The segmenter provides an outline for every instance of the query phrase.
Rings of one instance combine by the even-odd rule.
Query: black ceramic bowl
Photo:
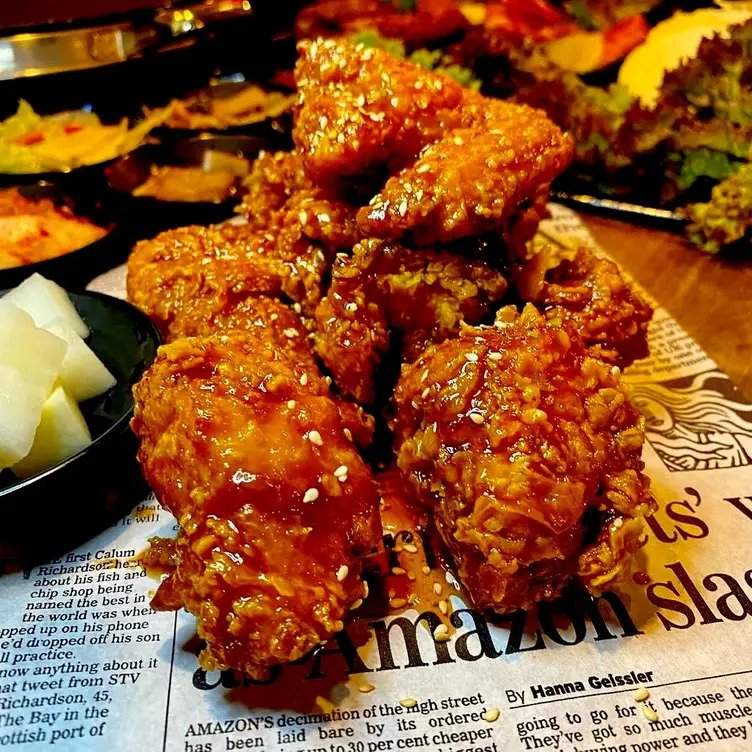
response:
[[[126,302],[99,293],[88,292],[80,294],[71,293],[70,298],[92,333],[86,341],[118,381],[107,393],[80,404],[92,435],[92,443],[78,453],[46,471],[26,479],[18,479],[8,470],[0,472],[0,573],[12,562],[21,562],[48,557],[59,551],[68,550],[118,519],[147,493],[135,457],[135,438],[128,428],[133,409],[132,389],[155,356],[160,341],[158,333],[146,316]]]
[[[19,284],[29,276],[37,272],[71,290],[83,289],[92,278],[121,262],[127,254],[128,248],[123,242],[110,212],[100,199],[90,198],[85,195],[74,195],[61,186],[43,181],[32,184],[16,186],[22,194],[31,198],[51,199],[55,204],[69,208],[75,215],[88,219],[106,230],[107,234],[94,242],[60,256],[39,262],[0,270],[0,289],[10,288]]]
[[[186,166],[197,167],[202,165],[208,152],[223,152],[252,160],[264,149],[270,148],[269,142],[261,138],[241,135],[237,136],[204,134],[167,144],[149,145],[142,147],[111,165],[106,172],[110,192],[111,210],[123,221],[135,222],[152,233],[162,229],[189,224],[209,224],[223,221],[233,216],[239,196],[233,195],[221,202],[195,201],[168,201],[149,196],[134,196],[132,192],[148,178],[152,165]]]

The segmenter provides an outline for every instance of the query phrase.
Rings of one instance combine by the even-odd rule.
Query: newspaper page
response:
[[[522,610],[500,617],[483,616],[454,597],[451,638],[443,643],[421,626],[431,617],[414,611],[352,623],[323,650],[258,682],[230,671],[208,673],[199,667],[193,617],[185,613],[157,613],[148,606],[155,584],[133,560],[152,534],[171,535],[175,521],[150,498],[82,548],[23,572],[2,577],[0,625],[0,746],[21,750],[218,752],[257,749],[285,752],[377,752],[386,751],[483,752],[549,750],[568,752],[649,752],[661,750],[752,750],[752,569],[748,543],[752,529],[752,407],[742,402],[725,376],[666,313],[658,309],[651,333],[652,357],[629,371],[637,400],[647,416],[646,464],[660,508],[648,521],[649,543],[640,553],[629,588],[566,606],[542,606],[536,617]],[[541,231],[560,242],[592,242],[573,213],[557,207]],[[122,269],[97,282],[97,287],[122,294]]]

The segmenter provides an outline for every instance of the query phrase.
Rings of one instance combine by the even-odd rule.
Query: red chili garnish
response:
[[[44,140],[45,136],[41,131],[34,131],[23,136],[18,139],[16,143],[27,146],[35,144],[40,142]]]
[[[63,127],[66,134],[70,134],[78,132],[82,130],[83,126],[79,124],[69,124]]]

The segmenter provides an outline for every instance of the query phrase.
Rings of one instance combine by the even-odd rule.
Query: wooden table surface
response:
[[[748,260],[729,260],[695,250],[678,235],[582,213],[581,217],[599,244],[630,274],[668,310],[719,366],[737,385],[746,399],[752,401],[752,250]]]

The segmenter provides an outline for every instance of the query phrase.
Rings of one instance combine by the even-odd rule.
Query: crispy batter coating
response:
[[[445,242],[495,229],[504,229],[511,217],[537,199],[571,159],[571,140],[541,112],[525,106],[488,99],[448,78],[397,59],[380,50],[368,49],[340,40],[320,40],[300,44],[301,55],[296,72],[301,102],[293,135],[313,178],[324,183],[335,183],[345,177],[385,169],[393,174],[382,190],[357,216],[362,235],[391,239],[410,233],[418,244]]]
[[[159,499],[178,519],[181,529],[176,545],[176,567],[155,596],[154,607],[186,607],[198,620],[198,634],[208,643],[200,659],[207,669],[234,667],[259,678],[270,665],[297,659],[341,629],[347,612],[365,594],[361,576],[363,558],[379,548],[381,536],[376,490],[371,473],[349,437],[361,427],[351,422],[354,411],[341,411],[328,394],[327,384],[307,362],[299,363],[253,333],[237,333],[181,339],[160,349],[157,359],[135,390],[136,405],[132,427],[141,441],[139,456],[146,477]]]
[[[611,366],[591,357],[573,329],[549,324],[531,305],[520,315],[509,307],[498,327],[465,328],[459,336],[428,348],[412,365],[405,367],[396,391],[395,445],[399,467],[411,480],[424,503],[432,509],[439,532],[452,553],[461,579],[477,605],[505,612],[555,597],[574,575],[594,594],[619,578],[626,568],[630,553],[640,545],[641,518],[655,508],[648,480],[642,473],[643,421]]]
[[[230,330],[241,330],[251,332],[259,339],[268,342],[271,347],[285,351],[296,360],[301,361],[309,360],[313,366],[313,360],[308,331],[302,319],[287,305],[276,298],[264,297],[248,297],[236,300],[207,317],[194,315],[195,311],[191,305],[184,307],[175,317],[170,328],[170,335],[173,340],[181,337],[204,336]]]
[[[505,227],[516,214],[539,197],[542,189],[544,203],[550,182],[568,165],[570,157],[569,141],[556,126],[538,111],[494,100],[485,100],[482,109],[474,107],[469,127],[458,127],[445,138],[426,147],[414,163],[389,179],[381,192],[358,213],[359,226],[364,233],[384,238],[397,238],[409,232],[417,244],[445,242]]]
[[[547,318],[553,322],[569,321],[576,328],[595,357],[621,367],[625,367],[648,354],[647,335],[648,325],[653,313],[651,306],[632,288],[612,261],[595,256],[591,251],[581,248],[572,259],[564,258],[550,268],[541,270],[539,283],[527,298],[543,308]]]
[[[507,289],[506,278],[485,263],[446,252],[425,250],[415,251],[395,243],[367,240],[355,247],[352,257],[338,256],[333,267],[331,285],[327,295],[316,308],[316,351],[331,371],[338,388],[364,403],[373,403],[378,366],[390,343],[390,332],[397,330],[401,336],[401,356],[409,361],[418,355],[429,342],[439,341],[457,332],[462,322],[479,323],[491,313],[493,304],[501,300]]]
[[[189,304],[204,307],[204,314],[210,316],[226,307],[230,297],[241,297],[251,294],[280,294],[285,267],[281,262],[266,255],[248,253],[249,243],[257,237],[248,234],[248,229],[227,225],[209,227],[191,226],[166,231],[149,240],[138,242],[128,261],[127,291],[129,300],[147,314],[166,336],[170,336],[170,328],[176,315]]]
[[[322,284],[329,267],[329,259],[318,245],[311,243],[292,227],[277,234],[255,231],[244,224],[239,226],[225,224],[206,227],[192,226],[168,230],[151,239],[138,242],[128,261],[128,298],[151,318],[168,339],[178,336],[185,326],[175,320],[211,320],[234,308],[240,300],[253,296],[277,296],[299,302],[307,312],[312,312],[322,295]]]
[[[286,244],[293,244],[302,237],[319,242],[328,250],[333,251],[352,248],[359,236],[355,218],[356,208],[313,183],[305,171],[302,157],[296,152],[260,153],[244,183],[246,193],[237,211],[245,215],[250,226],[264,233],[283,233]]]
[[[313,179],[324,184],[340,181],[344,177],[363,174],[386,165],[391,170],[412,162],[424,146],[439,139],[458,117],[455,111],[463,103],[463,88],[453,80],[397,59],[379,50],[355,46],[344,40],[319,40],[300,43],[296,77],[301,105],[297,113],[293,134],[295,142]]]

